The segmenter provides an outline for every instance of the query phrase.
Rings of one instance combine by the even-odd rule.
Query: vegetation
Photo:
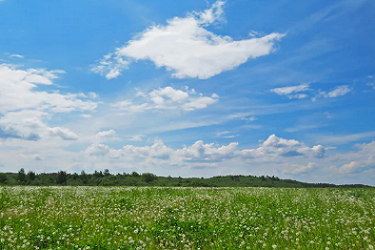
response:
[[[279,179],[278,177],[262,176],[259,177],[250,175],[247,176],[241,175],[217,176],[209,178],[197,178],[165,177],[157,176],[151,173],[146,173],[140,174],[136,172],[112,175],[108,170],[100,171],[96,171],[92,174],[88,174],[83,171],[79,174],[75,173],[71,174],[61,170],[57,173],[44,173],[38,174],[34,172],[30,171],[26,174],[23,168],[17,173],[0,173],[0,184],[7,185],[23,185],[46,186],[60,185],[77,186],[159,186],[182,187],[280,187],[301,188],[314,187],[318,188],[327,187],[367,187],[360,184],[346,185],[338,185],[323,183],[307,183],[286,179]]]
[[[373,214],[375,207],[375,190],[371,188],[361,189],[323,189],[219,188],[106,187],[17,187],[2,186],[0,190],[0,249],[94,249],[99,250],[122,249],[281,249],[372,249],[375,245],[375,218]]]

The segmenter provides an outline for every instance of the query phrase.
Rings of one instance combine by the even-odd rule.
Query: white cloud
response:
[[[222,20],[222,15],[223,17],[224,12],[222,8],[224,6],[225,2],[223,1],[216,1],[212,6],[211,8],[206,10],[202,12],[193,12],[198,16],[199,16],[201,22],[206,25],[214,23],[214,22]]]
[[[149,95],[154,103],[157,104],[163,104],[165,100],[164,98],[170,99],[173,102],[181,103],[186,101],[186,100],[189,96],[189,94],[188,93],[181,90],[176,90],[171,87],[166,87],[164,88],[160,88],[156,90],[153,90]]]
[[[99,98],[98,97],[99,95],[98,94],[93,92],[89,92],[88,96],[93,99]]]
[[[308,95],[306,94],[301,93],[303,94],[288,95],[288,98],[291,99],[303,99],[308,97]]]
[[[212,143],[205,144],[202,140],[197,141],[190,146],[184,146],[179,149],[173,149],[167,146],[160,140],[155,140],[152,146],[137,147],[132,145],[126,145],[119,149],[115,149],[103,144],[93,144],[86,149],[85,153],[90,156],[101,157],[112,159],[124,160],[128,162],[138,162],[160,164],[160,161],[165,161],[164,164],[175,166],[199,166],[199,164],[214,163],[218,163],[230,160],[236,159],[248,161],[265,162],[271,162],[276,163],[286,161],[286,157],[292,158],[309,159],[323,158],[325,150],[323,146],[318,145],[311,148],[302,143],[295,140],[288,140],[271,135],[268,139],[261,144],[258,148],[252,149],[248,149],[238,150],[238,142],[233,142],[226,145],[219,145]],[[301,169],[292,171],[296,172],[305,172]]]
[[[132,136],[131,136],[129,140],[132,141],[143,141],[143,139],[144,135],[134,135]]]
[[[40,134],[46,128],[45,124],[41,121],[41,117],[47,116],[47,113],[39,111],[24,110],[17,112],[10,112],[6,114],[0,118],[0,138],[8,139],[9,138],[15,138],[29,140],[33,140],[35,141],[41,138]]]
[[[242,120],[246,120],[244,121],[250,122],[258,120],[258,118],[254,116],[249,116],[251,117],[244,117],[240,119]]]
[[[121,71],[128,68],[129,62],[124,60],[121,56],[117,55],[113,55],[111,52],[103,57],[103,59],[99,60],[97,65],[92,66],[91,71],[98,74],[103,75],[108,79],[111,79],[116,78],[120,75]]]
[[[125,45],[117,49],[114,53],[107,54],[97,65],[92,68],[92,71],[104,75],[109,79],[118,77],[122,70],[127,68],[131,61],[146,60],[150,60],[154,62],[157,67],[164,67],[168,70],[173,72],[172,75],[177,78],[193,78],[206,79],[225,71],[230,70],[244,63],[250,59],[254,59],[258,57],[267,55],[275,51],[274,45],[275,41],[280,40],[285,34],[274,33],[261,37],[235,41],[231,37],[217,35],[204,28],[222,19],[223,11],[222,7],[225,2],[217,1],[211,8],[201,12],[194,12],[183,18],[176,17],[167,21],[167,25],[163,26],[162,25],[152,26],[136,36]]]
[[[346,144],[350,142],[352,142],[369,139],[375,138],[375,131],[368,131],[370,132],[366,132],[353,134],[330,135],[324,134],[318,135],[314,135],[314,138],[321,142],[322,143],[334,145]]]
[[[59,137],[64,140],[74,140],[79,139],[77,135],[66,128],[56,127],[48,127],[42,120],[43,117],[48,117],[48,114],[45,112],[34,110],[23,110],[18,112],[7,112],[4,116],[0,118],[0,138],[7,139],[13,138],[16,139],[20,139],[31,140],[36,141],[42,138],[55,137]]]
[[[232,133],[231,131],[220,131],[222,132],[217,132],[216,135],[216,137],[220,137],[228,135]]]
[[[86,153],[93,156],[103,156],[107,155],[110,151],[110,149],[108,145],[100,144],[92,144],[85,150],[85,154]]]
[[[334,87],[336,88],[329,92],[328,93],[323,91],[320,92],[320,95],[326,98],[333,98],[345,95],[353,90],[347,85],[341,85],[343,86]]]
[[[138,147],[131,145],[126,145],[119,149],[118,150],[110,148],[109,146],[102,144],[93,144],[86,149],[85,153],[92,156],[105,156],[111,158],[118,158],[123,157],[131,160],[135,158],[149,158],[162,160],[163,159],[169,159],[173,151],[172,149],[166,146],[159,140],[155,140],[153,145],[150,146]]]
[[[75,140],[79,137],[67,128],[61,127],[50,127],[42,120],[51,119],[53,113],[58,113],[76,111],[91,111],[97,108],[97,103],[90,101],[84,101],[78,98],[79,94],[62,94],[57,91],[49,92],[40,90],[38,86],[47,85],[53,85],[53,80],[57,78],[59,74],[66,72],[58,70],[52,71],[48,71],[44,69],[35,69],[31,68],[26,70],[21,69],[17,66],[8,64],[0,64],[0,137],[4,139],[11,139],[38,140],[42,138],[54,137],[58,137],[64,140]]]
[[[117,133],[113,130],[109,130],[107,131],[103,131],[99,132],[96,136],[99,140],[100,141],[116,140],[117,138]]]
[[[55,136],[60,137],[65,140],[77,140],[78,138],[78,136],[73,132],[66,128],[56,127],[52,127],[54,128],[48,128],[49,133],[51,136]]]
[[[16,54],[12,54],[8,56],[11,58],[17,58],[22,59],[25,57],[22,55]]]
[[[276,88],[269,90],[279,95],[285,95],[290,99],[303,99],[308,97],[309,96],[305,93],[308,92],[317,92],[316,90],[311,89],[308,83],[304,83],[299,85],[286,87]],[[333,98],[345,95],[353,90],[347,85],[343,85],[341,86],[337,86],[332,90],[329,92],[318,90],[318,93],[312,99],[312,101],[317,101],[315,100],[319,97],[329,98]],[[304,93],[299,93],[301,92],[306,92]]]
[[[51,93],[44,91],[38,91],[38,85],[51,85],[53,84],[52,80],[57,78],[63,71],[47,71],[43,69],[34,69],[22,70],[13,65],[5,64],[0,64],[0,113],[4,113],[9,111],[13,111],[23,109],[37,108],[40,110],[45,110],[49,109],[54,112],[67,112],[77,110],[82,111],[95,109],[98,105],[91,101],[83,101],[77,98],[77,95],[71,94],[63,95],[56,91]]]
[[[82,114],[81,116],[84,118],[90,118],[93,116],[90,114]]]
[[[348,157],[349,156],[351,160],[350,162],[345,164],[340,167],[336,168],[334,167],[330,169],[335,170],[337,170],[339,173],[344,174],[354,174],[363,172],[372,168],[375,168],[375,141],[371,142],[366,144],[367,143],[361,144],[356,144],[355,147],[359,149],[358,152],[354,153],[349,153]]]
[[[43,160],[41,156],[38,154],[21,154],[20,156],[23,158],[28,160],[41,161]]]
[[[233,142],[226,146],[218,146],[213,143],[205,144],[200,140],[196,142],[191,146],[182,148],[183,149],[176,150],[176,155],[182,158],[183,161],[188,162],[200,162],[198,163],[207,162],[216,162],[221,161],[225,159],[233,157],[236,152],[236,147],[237,149],[238,144],[237,142]]]
[[[304,174],[313,170],[317,168],[316,164],[311,162],[310,162],[305,166],[306,165],[290,164],[285,164],[283,169],[282,172],[289,174]]]
[[[308,83],[303,83],[305,84],[302,84],[294,86],[284,87],[271,89],[270,91],[275,93],[279,95],[285,95],[290,99],[302,99],[308,97],[308,95],[304,93],[299,93],[301,92],[305,92],[311,90]]]
[[[297,93],[309,90],[309,84],[305,83],[303,84],[302,84],[294,86],[284,87],[271,89],[270,91],[275,93],[279,95],[289,95],[293,93]]]
[[[146,94],[142,92],[138,91],[137,96],[142,99],[143,103],[137,104],[133,101],[129,100],[121,101],[112,105],[128,112],[143,112],[147,110],[158,110],[177,109],[181,109],[185,111],[194,111],[194,110],[207,108],[207,106],[216,103],[220,97],[216,94],[212,94],[211,97],[205,96],[201,94],[196,93],[194,89],[189,90],[189,88],[185,86],[185,91],[175,89],[171,87],[167,87],[163,88],[159,88],[150,92]]]
[[[267,158],[269,159],[279,157],[285,157],[308,156],[318,158],[324,158],[325,148],[321,145],[316,145],[311,148],[305,145],[305,144],[293,139],[289,140],[278,137],[273,134],[268,137],[268,139],[261,143],[259,147],[255,149],[245,149],[238,153],[243,157],[248,158]]]

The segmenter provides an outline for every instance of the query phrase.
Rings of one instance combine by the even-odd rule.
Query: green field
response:
[[[181,249],[373,249],[375,245],[375,189],[294,189],[272,188],[177,188],[143,187],[128,188],[123,187],[23,187],[0,187],[0,249]]]

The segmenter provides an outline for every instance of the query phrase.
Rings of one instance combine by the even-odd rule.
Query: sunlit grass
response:
[[[160,188],[150,187],[146,188],[96,187],[0,187],[0,249],[181,249],[372,249],[375,244],[375,189],[280,189],[258,188]]]

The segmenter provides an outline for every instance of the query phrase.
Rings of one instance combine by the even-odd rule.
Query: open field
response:
[[[162,188],[152,187],[132,188],[110,187],[0,187],[0,249],[181,249],[373,249],[375,245],[375,189],[293,189],[249,188]]]

